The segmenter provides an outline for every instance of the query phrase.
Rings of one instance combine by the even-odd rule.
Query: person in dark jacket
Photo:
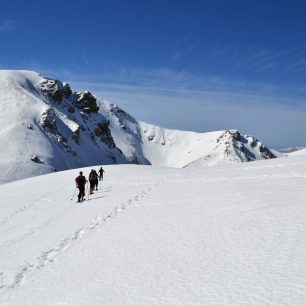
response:
[[[97,174],[95,170],[93,169],[92,169],[89,175],[90,189],[90,194],[91,194],[95,193],[92,191],[95,189],[95,185],[97,180]]]
[[[78,202],[80,202],[84,201],[85,195],[85,186],[87,182],[85,176],[83,176],[83,172],[81,171],[80,170],[79,175],[75,180],[77,187],[79,190],[78,198]]]
[[[94,172],[95,174],[94,187],[97,192],[98,188],[99,180],[98,179],[98,175],[95,169]]]
[[[98,172],[99,174],[99,180],[102,181],[103,181],[103,173],[105,172],[102,167],[101,167]]]

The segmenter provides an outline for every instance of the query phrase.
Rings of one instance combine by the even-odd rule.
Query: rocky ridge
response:
[[[234,130],[200,133],[167,129],[138,121],[118,106],[96,97],[88,91],[73,91],[69,84],[51,78],[47,78],[31,71],[0,71],[0,110],[3,118],[0,122],[0,142],[7,144],[0,153],[0,173],[4,173],[0,179],[1,183],[46,173],[74,168],[104,164],[119,164],[130,163],[170,167],[196,167],[211,166],[224,163],[248,162],[254,160],[275,158],[274,153],[252,136],[242,136],[238,131]]]

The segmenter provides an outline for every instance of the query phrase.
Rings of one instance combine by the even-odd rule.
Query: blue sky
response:
[[[138,119],[166,127],[199,131],[208,131],[235,128],[245,133],[252,134],[271,146],[306,145],[306,2],[301,0],[287,1],[262,0],[220,1],[167,0],[119,1],[34,1],[0,1],[0,69],[28,69],[69,82],[74,89],[86,89],[119,105]]]

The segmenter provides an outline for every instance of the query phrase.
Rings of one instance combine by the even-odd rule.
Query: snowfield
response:
[[[78,204],[70,200],[74,190],[74,179],[79,171],[73,170],[36,177],[0,186],[1,197],[0,214],[0,305],[47,306],[154,305],[295,305],[306,305],[306,155],[250,163],[201,168],[176,169],[129,165],[106,166],[105,179],[100,189],[84,203]],[[83,169],[88,175],[89,169]]]

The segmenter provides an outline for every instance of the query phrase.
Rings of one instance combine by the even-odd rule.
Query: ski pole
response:
[[[71,202],[72,201],[76,192],[77,188],[77,186],[71,198]]]
[[[88,196],[87,200],[89,200],[89,187],[88,189],[89,183],[87,183],[87,188],[86,193],[87,191],[87,198]]]

